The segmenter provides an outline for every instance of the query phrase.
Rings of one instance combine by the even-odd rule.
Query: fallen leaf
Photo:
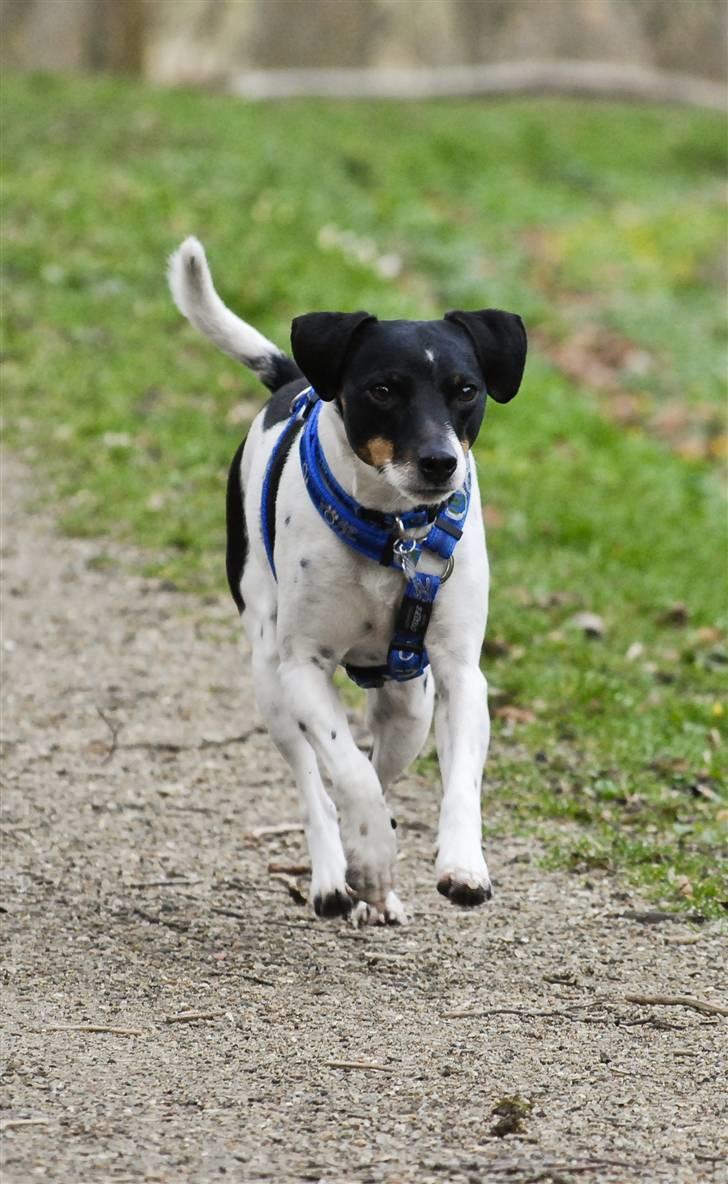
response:
[[[658,624],[680,627],[685,625],[688,621],[689,615],[687,607],[683,602],[676,602],[663,612],[656,619]]]
[[[699,628],[696,632],[696,639],[699,644],[709,646],[721,641],[724,637],[724,632],[717,627],[705,626]]]
[[[676,879],[675,883],[679,893],[682,896],[688,898],[693,896],[693,887],[691,882],[687,876],[681,875]]]
[[[523,1132],[523,1121],[529,1114],[532,1108],[532,1103],[518,1096],[502,1098],[492,1110],[492,1115],[500,1120],[491,1129],[490,1134],[501,1138],[510,1134]]]
[[[574,615],[568,622],[571,627],[579,629],[583,631],[586,637],[593,639],[600,639],[604,636],[605,630],[605,624],[603,618],[596,614],[591,612],[582,612]]]
[[[496,717],[506,720],[508,722],[522,724],[534,722],[536,717],[532,711],[512,705],[506,705],[496,708],[494,713]]]
[[[691,794],[696,797],[700,797],[708,800],[718,802],[721,800],[719,795],[708,786],[700,782],[695,782],[689,786]]]
[[[486,637],[483,644],[481,653],[486,657],[495,658],[499,658],[507,656],[510,652],[510,647],[504,639],[497,637]]]

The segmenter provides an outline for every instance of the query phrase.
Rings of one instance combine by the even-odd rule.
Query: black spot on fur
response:
[[[365,621],[363,625],[364,632],[371,632],[373,629],[373,624],[369,621]]]
[[[337,737],[337,732],[333,729],[330,734],[332,739],[330,740],[335,741]]]
[[[305,558],[301,558],[300,563],[301,568],[306,568],[309,564],[309,560]]]
[[[243,507],[240,467],[245,441],[243,440],[236,452],[229,470],[226,495],[226,518],[227,532],[226,565],[227,578],[232,596],[240,613],[245,609],[244,601],[240,592],[240,585],[248,553],[248,539]]]
[[[282,431],[267,472],[267,482],[264,486],[265,494],[262,513],[271,553],[274,549],[276,533],[276,503],[279,485],[285,466],[296,439],[302,427],[302,420],[298,418],[289,421]]]
[[[290,415],[290,406],[292,399],[306,387],[306,382],[299,377],[294,381],[289,380],[295,376],[290,374],[287,379],[283,379],[286,385],[277,384],[280,389],[274,388],[275,392],[266,405],[263,422],[263,426],[265,430],[288,419]],[[300,376],[300,372],[291,359],[287,359],[295,369],[296,373]]]
[[[299,730],[303,733],[307,733],[307,728],[304,722],[300,721],[298,721],[298,726]]]
[[[390,820],[391,825],[392,829],[396,830],[398,825],[396,819],[392,817]]]
[[[290,514],[285,516],[284,521],[284,526],[287,527],[290,525],[291,518]]]
[[[319,652],[321,657],[327,660],[331,660],[334,656],[333,651],[330,647],[322,646]]]

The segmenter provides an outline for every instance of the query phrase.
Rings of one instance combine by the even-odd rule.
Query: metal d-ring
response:
[[[398,537],[393,544],[393,551],[400,557],[404,557],[412,553],[415,549],[417,544],[415,539],[402,537]]]
[[[440,578],[440,583],[444,584],[450,577],[454,568],[455,559],[453,555],[450,555],[447,560],[445,568]]]

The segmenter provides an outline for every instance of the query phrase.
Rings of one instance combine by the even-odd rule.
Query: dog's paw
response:
[[[463,907],[473,907],[484,903],[492,898],[492,888],[488,870],[479,840],[471,835],[459,836],[446,835],[441,837],[436,863],[436,879],[438,892],[456,904]]]
[[[324,893],[320,892],[313,895],[312,902],[315,914],[321,918],[331,918],[350,915],[354,906],[354,896],[348,888],[345,890],[335,889]]]
[[[405,925],[409,924],[409,919],[401,902],[394,891],[390,891],[385,900],[383,909],[379,909],[363,900],[358,901],[354,906],[350,914],[350,921],[355,928],[361,928],[371,925]]]
[[[394,891],[396,856],[396,839],[389,810],[382,799],[377,802],[363,804],[350,808],[342,815],[341,824],[342,836],[347,862],[346,878],[357,898],[386,920],[388,911],[393,915],[401,911]]]
[[[440,849],[436,865],[437,889],[439,893],[449,899],[455,904],[465,907],[474,907],[492,898],[492,890],[488,869],[479,844],[467,852],[462,849],[445,851]]]
[[[492,899],[492,888],[488,877],[483,878],[472,874],[462,869],[458,868],[438,874],[437,889],[439,893],[449,899],[455,904],[465,907],[473,907]]]

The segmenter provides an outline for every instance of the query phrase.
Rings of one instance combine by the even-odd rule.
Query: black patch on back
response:
[[[265,520],[271,551],[274,549],[276,533],[276,503],[279,485],[285,465],[295,440],[303,426],[303,420],[298,418],[290,421],[281,434],[275,455],[268,471],[268,483],[265,500],[262,508]]]
[[[243,507],[242,490],[240,476],[240,465],[245,444],[244,439],[236,452],[229,470],[226,495],[226,515],[227,533],[226,564],[227,578],[232,596],[241,614],[245,606],[240,591],[240,584],[248,552],[248,540]]]
[[[266,405],[263,420],[264,431],[288,419],[290,415],[290,405],[293,398],[309,385],[305,380],[299,377],[295,380],[288,382],[274,393]]]
[[[282,353],[268,354],[261,358],[247,359],[245,363],[254,371],[269,390],[276,392],[284,385],[302,377],[302,373],[299,367],[291,357]]]

